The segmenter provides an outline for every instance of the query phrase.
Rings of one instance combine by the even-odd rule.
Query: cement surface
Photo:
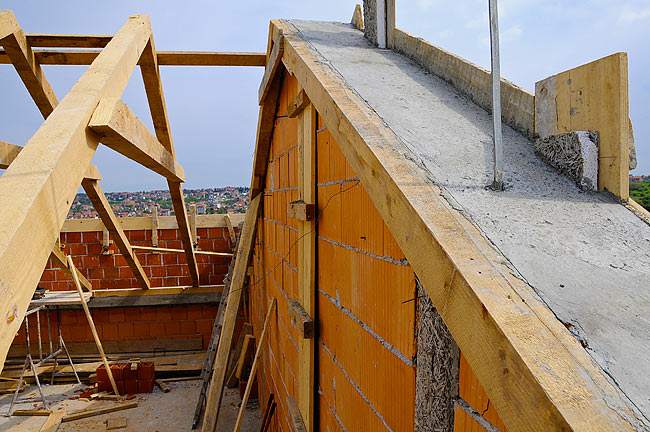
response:
[[[110,418],[124,417],[127,421],[127,427],[117,430],[128,432],[166,432],[191,431],[191,426],[200,389],[200,381],[189,381],[169,382],[170,392],[164,393],[156,386],[153,393],[134,395],[139,406],[129,409],[63,423],[57,431],[62,432],[102,431],[106,430],[106,421]],[[43,387],[45,396],[53,412],[68,412],[116,405],[115,401],[94,401],[86,402],[71,398],[78,397],[81,390],[88,389],[88,385],[47,385]],[[12,395],[4,395],[0,400],[0,431],[39,431],[47,417],[36,416],[26,417],[21,416],[5,417]],[[239,391],[225,388],[224,395],[217,431],[233,431],[239,407]],[[258,432],[261,425],[261,415],[259,405],[249,403],[243,419],[241,432]],[[21,394],[20,398],[35,397],[38,393],[36,386],[32,385]],[[37,409],[33,403],[16,405],[14,409]]]
[[[514,271],[533,288],[561,321],[573,325],[574,332],[588,344],[587,350],[643,414],[647,421],[650,417],[650,256],[650,226],[607,195],[581,191],[574,183],[545,164],[534,153],[534,144],[504,124],[503,130],[506,192],[492,192],[484,187],[492,181],[492,131],[491,116],[442,80],[428,73],[405,57],[392,51],[375,49],[363,37],[363,33],[346,24],[316,22],[292,21],[302,34],[402,140],[418,165],[427,170],[451,204],[481,230],[493,245],[505,255]]]

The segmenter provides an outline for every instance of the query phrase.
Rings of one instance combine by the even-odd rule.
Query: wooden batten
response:
[[[304,339],[310,339],[314,337],[314,325],[313,320],[300,303],[292,299],[288,299],[288,309],[289,315],[293,324],[298,330],[301,335]]]
[[[267,63],[266,68],[258,93],[259,104],[263,105],[264,100],[269,93],[270,85],[274,77],[278,72],[281,63],[284,47],[284,41],[281,35],[274,43]]]
[[[308,97],[304,89],[301,89],[293,100],[289,104],[287,114],[291,118],[299,117],[298,116],[302,111],[310,102]]]
[[[51,256],[50,256],[54,264],[64,271],[69,278],[73,281],[72,271],[75,271],[82,287],[85,291],[92,292],[93,288],[91,283],[76,267],[72,268],[69,267],[67,258],[68,258],[66,254],[56,246],[52,250]]]
[[[0,141],[0,169],[7,169],[11,163],[19,154],[23,147],[16,145]]]
[[[311,203],[306,203],[303,201],[296,201],[287,204],[287,217],[296,219],[302,221],[310,221],[314,219],[316,210],[315,208],[315,204]]]

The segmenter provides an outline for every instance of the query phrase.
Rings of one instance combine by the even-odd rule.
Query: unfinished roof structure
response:
[[[2,146],[8,170],[0,178],[0,284],[8,301],[1,306],[7,323],[1,333],[2,360],[6,356],[59,235],[76,189],[83,184],[142,290],[149,289],[147,276],[98,186],[90,161],[99,141],[168,178],[177,217],[177,227],[193,286],[201,283],[191,226],[182,197],[183,170],[175,161],[157,64],[217,63],[266,66],[259,92],[259,116],[249,205],[216,317],[208,352],[211,369],[199,401],[202,431],[217,430],[224,386],[246,381],[242,407],[256,386],[261,410],[268,414],[270,430],[513,431],[523,430],[650,431],[650,274],[650,214],[628,198],[628,177],[633,143],[628,104],[626,53],[618,53],[542,80],[533,93],[501,80],[505,191],[491,191],[493,147],[489,72],[395,27],[394,0],[367,0],[355,9],[352,24],[279,20],[270,22],[267,54],[215,54],[198,59],[187,53],[156,53],[147,18],[135,15],[113,38],[34,35],[25,39],[8,12],[0,16],[0,38],[9,57],[47,120],[23,150]],[[37,62],[91,62],[89,70],[57,106]],[[155,126],[154,137],[119,99],[131,71],[140,63]],[[100,53],[31,52],[30,46],[76,46],[104,47]],[[254,344],[248,380],[239,374],[247,354],[243,344]],[[240,430],[242,410],[234,429]]]

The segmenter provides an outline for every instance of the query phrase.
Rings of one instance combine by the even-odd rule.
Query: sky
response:
[[[549,76],[619,51],[627,51],[629,56],[630,115],[634,128],[639,164],[634,174],[650,174],[650,105],[644,102],[650,97],[650,4],[647,0],[623,0],[616,2],[601,0],[499,0],[502,76],[529,90],[534,90],[534,83]],[[236,51],[266,51],[269,19],[288,18],[349,22],[357,1],[341,0],[318,1],[306,0],[241,0],[237,2],[198,1],[115,1],[108,2],[67,0],[63,2],[14,0],[4,0],[0,8],[13,10],[24,33],[115,34],[131,14],[150,14],[156,47],[160,50]],[[229,186],[248,186],[250,182],[258,113],[257,92],[264,69],[259,67],[164,67],[160,69],[177,157],[186,172],[186,189]],[[486,0],[396,0],[396,23],[398,27],[489,69],[489,31]],[[8,65],[0,65],[0,140],[24,146],[42,123],[42,117],[13,68]],[[167,188],[163,178],[101,145],[93,160],[103,176],[102,188],[107,191],[135,191]],[[43,66],[45,74],[60,101],[85,71],[86,66]],[[153,130],[140,73],[135,70],[122,97],[132,111]]]

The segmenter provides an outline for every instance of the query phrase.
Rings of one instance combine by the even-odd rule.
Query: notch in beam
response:
[[[302,306],[302,305],[295,300],[289,298],[288,303],[288,311],[292,322],[298,329],[300,333],[304,339],[309,339],[313,338],[314,332],[314,327],[312,319]]]

